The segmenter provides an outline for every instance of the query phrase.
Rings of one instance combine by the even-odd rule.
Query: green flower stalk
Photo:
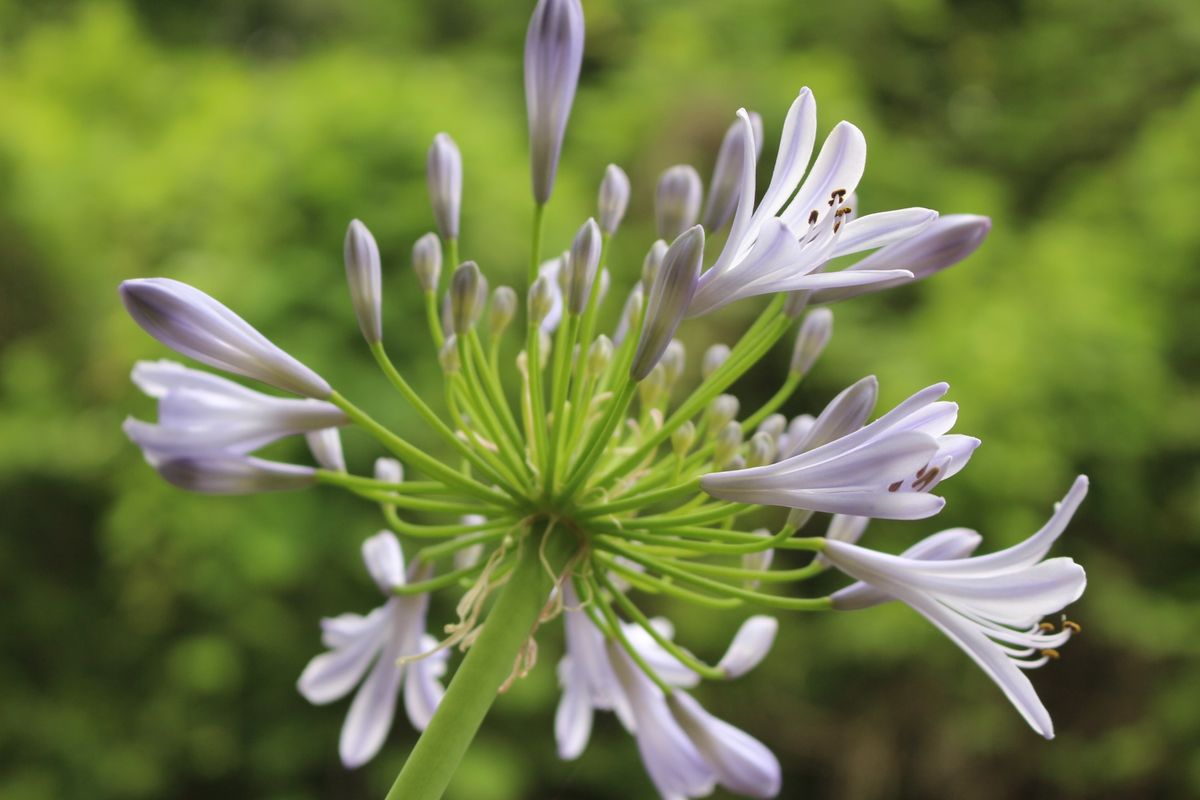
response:
[[[862,132],[840,122],[809,170],[815,135],[815,100],[802,89],[788,113],[770,186],[756,199],[754,167],[761,147],[761,124],[741,110],[722,147],[705,221],[730,228],[720,253],[705,268],[706,229],[698,224],[701,184],[691,167],[673,167],[656,188],[657,230],[673,242],[654,242],[643,264],[608,264],[631,287],[616,331],[602,325],[609,239],[617,234],[631,191],[625,172],[608,167],[595,219],[584,222],[563,257],[541,262],[542,209],[550,197],[582,50],[582,11],[575,0],[541,0],[528,31],[526,64],[536,210],[527,287],[487,292],[487,259],[457,264],[462,157],[447,135],[439,133],[428,159],[432,205],[454,269],[440,310],[441,242],[427,233],[413,247],[412,264],[444,380],[436,393],[418,392],[388,355],[381,309],[381,253],[363,224],[352,222],[343,245],[352,309],[381,375],[440,441],[441,452],[428,452],[388,428],[229,309],[198,289],[163,278],[126,281],[120,293],[134,320],[162,343],[209,366],[265,382],[300,399],[274,396],[171,362],[138,365],[134,380],[158,402],[158,422],[127,421],[126,430],[158,473],[181,488],[216,494],[295,490],[318,486],[350,493],[377,507],[385,528],[363,542],[363,561],[385,602],[367,615],[346,614],[322,620],[324,651],[306,667],[297,687],[314,704],[354,695],[338,747],[347,768],[367,763],[386,743],[401,694],[409,722],[423,733],[388,797],[421,800],[440,797],[498,693],[536,667],[539,638],[560,618],[566,644],[554,734],[563,759],[581,757],[597,711],[613,712],[635,738],[651,781],[663,797],[701,797],[720,785],[745,796],[774,797],[781,789],[780,763],[762,742],[709,714],[688,692],[702,681],[741,678],[767,656],[780,622],[766,612],[855,610],[899,599],[930,620],[975,659],[1040,734],[1053,730],[1025,672],[1055,657],[1078,625],[1041,623],[1082,593],[1084,572],[1068,558],[1044,559],[1087,490],[1081,478],[1044,529],[1014,549],[971,558],[979,535],[954,528],[894,557],[856,545],[869,518],[924,520],[945,504],[933,490],[967,464],[979,440],[950,432],[958,415],[943,383],[924,388],[871,422],[878,386],[870,376],[849,387],[817,415],[782,415],[832,335],[832,312],[821,303],[934,274],[975,250],[989,222],[960,215],[944,226],[925,208],[853,216],[848,204],[865,166]],[[647,617],[638,604],[646,594],[746,616],[725,654],[694,653],[674,640],[669,622]],[[737,300],[762,295],[773,297],[737,342],[704,353],[697,384],[687,385],[686,321]],[[775,394],[761,406],[745,407],[730,389],[797,329],[792,359]],[[369,435],[384,452],[367,475],[346,467],[338,429]],[[306,435],[318,465],[281,464],[252,455],[280,437]],[[856,581],[830,597],[806,592],[803,583],[833,567]],[[427,625],[431,592],[457,595],[455,614],[438,628]],[[799,529],[819,512],[835,514],[827,536],[800,537]],[[778,568],[782,549],[813,554],[803,567]],[[831,269],[831,259],[874,250],[874,254],[843,269]],[[450,670],[453,650],[466,655]]]

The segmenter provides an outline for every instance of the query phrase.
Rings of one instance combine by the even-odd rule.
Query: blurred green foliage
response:
[[[357,545],[380,525],[374,510],[329,491],[239,499],[188,496],[160,482],[118,430],[124,415],[151,413],[126,380],[133,361],[166,354],[123,315],[114,289],[121,278],[161,274],[194,283],[225,301],[352,397],[422,443],[431,441],[369,364],[342,283],[340,237],[351,216],[369,223],[385,253],[388,344],[416,385],[437,392],[437,366],[411,318],[420,307],[407,249],[433,222],[424,195],[424,149],[439,129],[454,134],[466,159],[463,249],[498,283],[520,280],[530,211],[519,56],[529,5],[466,0],[98,2],[0,0],[0,575],[5,590],[0,626],[0,798],[381,797],[415,737],[401,720],[380,758],[354,774],[337,765],[336,741],[346,704],[310,708],[292,685],[318,644],[317,617],[373,604]],[[776,652],[751,678],[700,690],[705,704],[774,747],[785,766],[785,797],[1190,797],[1200,795],[1200,555],[1200,268],[1200,4],[1184,0],[1133,3],[864,0],[854,3],[586,0],[589,50],[548,228],[555,248],[591,210],[603,165],[614,160],[630,171],[636,198],[611,260],[620,282],[633,280],[649,240],[652,185],[662,167],[688,161],[707,173],[721,135],[740,104],[762,112],[767,128],[765,178],[785,110],[801,84],[815,89],[823,132],[844,117],[865,129],[872,155],[858,199],[866,211],[914,204],[991,215],[993,236],[971,261],[922,285],[838,305],[836,338],[790,411],[810,410],[865,373],[880,375],[884,406],[937,379],[948,379],[962,408],[959,429],[985,439],[970,468],[943,488],[950,504],[937,521],[872,525],[868,542],[891,551],[950,524],[978,527],[996,548],[1034,530],[1079,471],[1093,476],[1093,492],[1060,547],[1087,566],[1092,586],[1072,613],[1086,632],[1033,678],[1058,724],[1055,742],[1040,741],[961,652],[906,608],[785,618]],[[631,739],[605,717],[578,763],[556,761],[552,733],[557,626],[550,627],[537,671],[500,700],[452,788],[453,799],[651,797]],[[715,657],[740,619],[668,607],[685,643]],[[733,336],[761,306],[747,301],[683,329],[691,352]],[[739,389],[747,404],[772,392],[788,356],[784,347]],[[365,437],[346,436],[350,464],[364,471],[376,453]],[[441,598],[434,619],[449,616],[452,599]]]

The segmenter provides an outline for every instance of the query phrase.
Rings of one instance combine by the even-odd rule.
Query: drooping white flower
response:
[[[399,693],[403,686],[406,713],[413,727],[421,731],[427,726],[445,690],[438,679],[444,674],[448,655],[445,650],[399,665],[397,660],[434,650],[437,641],[426,633],[427,594],[392,596],[394,588],[428,577],[429,569],[411,565],[406,572],[402,551],[396,537],[387,530],[364,541],[362,551],[367,570],[388,600],[365,616],[350,613],[322,620],[322,641],[330,650],[311,659],[297,682],[298,691],[312,704],[327,704],[343,697],[360,684],[343,726],[338,747],[343,765],[352,769],[370,760],[380,749],[391,726]]]
[[[926,540],[924,557],[886,555],[844,542],[828,541],[823,553],[841,571],[914,608],[965,651],[1001,689],[1033,729],[1048,739],[1054,737],[1052,720],[1023,671],[1043,665],[1071,635],[1071,625],[1058,630],[1039,621],[1077,600],[1087,586],[1084,569],[1068,557],[1044,558],[1064,529],[1087,493],[1087,478],[1079,476],[1048,522],[1031,537],[1005,550],[978,557],[928,560],[947,550],[963,552],[972,541],[971,532],[956,531],[944,532],[940,541]],[[849,593],[834,601],[836,608],[857,608],[862,606],[862,592],[845,590]]]
[[[811,92],[805,87],[789,109],[771,182],[758,206],[754,208],[756,152],[752,124],[744,109],[737,112],[743,126],[743,184],[727,244],[717,260],[702,276],[688,316],[706,314],[736,300],[761,294],[826,289],[914,277],[905,269],[859,269],[851,271],[824,272],[820,270],[830,259],[885,246],[911,237],[938,217],[936,212],[919,207],[862,216],[848,221],[845,201],[854,191],[865,169],[866,143],[861,131],[845,121],[836,125],[802,183],[816,137],[816,107]]]
[[[270,396],[243,386],[233,381],[168,360],[138,362],[132,372],[132,380],[146,394],[158,400],[158,420],[156,424],[128,418],[122,428],[152,462],[217,453],[245,455],[283,437],[342,425],[348,420],[340,409],[325,401]]]
[[[952,528],[932,535],[921,540],[900,554],[902,558],[937,561],[968,558],[978,547],[983,539],[977,532],[966,528]],[[884,591],[866,582],[859,581],[834,593],[831,597],[837,610],[857,610],[889,602],[897,599]],[[832,522],[826,539],[854,544],[854,540],[842,537],[848,534],[852,535],[858,526],[848,527],[844,525],[835,528]],[[863,520],[865,525],[865,518],[838,516],[834,519],[851,520]],[[822,553],[818,558],[828,565],[829,560]]]
[[[128,314],[150,335],[173,350],[219,369],[253,378],[289,392],[319,399],[328,398],[333,390],[323,378],[275,345],[235,313],[205,293],[186,284],[167,278],[125,280],[120,287],[120,293]]]
[[[914,394],[888,413],[864,427],[818,447],[765,466],[703,475],[700,487],[713,496],[726,500],[880,518],[917,519],[937,514],[945,500],[929,493],[939,482],[961,470],[980,441],[972,437],[946,434],[957,418],[957,404],[937,400],[950,388],[941,382]]]

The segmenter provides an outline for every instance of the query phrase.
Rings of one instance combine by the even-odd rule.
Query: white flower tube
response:
[[[147,333],[175,351],[217,368],[256,379],[286,391],[318,399],[328,398],[333,391],[328,383],[313,371],[279,348],[228,308],[203,292],[179,281],[163,278],[127,280],[120,285],[120,294],[128,312]]]
[[[1071,625],[1055,632],[1052,625],[1039,624],[1043,617],[1056,612],[1078,599],[1087,585],[1084,569],[1068,557],[1044,559],[1049,549],[1062,533],[1086,494],[1088,483],[1085,476],[1079,476],[1048,522],[1031,537],[1005,550],[982,556],[936,560],[899,556],[886,555],[844,542],[828,541],[823,554],[841,571],[914,608],[965,651],[1000,688],[1035,731],[1047,738],[1054,737],[1052,720],[1023,671],[1043,665],[1071,637]],[[935,551],[950,544],[962,551],[972,538],[962,532],[952,532],[941,542],[925,545]],[[835,602],[835,608],[861,606],[862,596],[855,591]]]
[[[530,142],[533,195],[539,205],[547,202],[553,190],[564,134],[577,86],[582,60],[584,41],[584,16],[579,0],[539,0],[530,21],[525,44],[524,75]]]
[[[971,437],[945,434],[957,419],[957,404],[937,401],[950,387],[942,382],[920,391],[871,424],[821,446],[765,466],[703,475],[700,487],[712,496],[727,500],[877,518],[918,519],[934,515],[944,506],[944,499],[929,493],[939,482],[961,470],[980,441]]]
[[[146,458],[165,480],[181,489],[210,494],[245,494],[276,491],[290,491],[309,487],[315,483],[316,471],[310,467],[265,460],[246,456],[216,454],[160,459],[147,450]]]
[[[399,659],[433,651],[437,642],[425,632],[428,595],[392,596],[392,590],[409,582],[429,578],[429,569],[406,568],[400,546],[391,531],[382,531],[362,544],[363,559],[369,573],[388,600],[365,616],[346,614],[322,620],[322,641],[330,650],[311,659],[297,682],[298,691],[312,704],[327,704],[343,697],[361,683],[343,725],[339,746],[340,757],[347,768],[355,768],[369,761],[380,749],[391,726],[402,684],[406,711],[413,728],[421,731],[428,725],[444,691],[439,679],[444,675],[448,654],[444,649],[408,663],[398,664]]]
[[[918,207],[851,218],[852,209],[844,203],[855,189],[865,169],[866,143],[861,131],[845,121],[836,125],[805,178],[805,173],[815,141],[816,107],[810,91],[805,87],[789,109],[771,182],[758,206],[754,207],[756,148],[751,120],[745,109],[738,111],[743,133],[743,182],[730,233],[721,255],[702,276],[688,316],[706,314],[739,299],[762,294],[840,288],[913,278],[909,270],[868,268],[825,272],[822,267],[831,259],[884,246],[910,238],[937,219],[937,212]]]

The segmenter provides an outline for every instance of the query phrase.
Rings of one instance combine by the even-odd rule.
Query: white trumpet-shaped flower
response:
[[[954,556],[971,550],[976,542],[969,531],[949,531],[925,541],[924,551],[901,556],[883,554],[843,542],[827,541],[823,554],[837,569],[914,608],[965,651],[994,681],[1035,731],[1047,738],[1053,738],[1053,723],[1024,672],[1058,656],[1057,648],[1064,644],[1077,626],[1066,624],[1059,630],[1041,620],[1079,599],[1087,584],[1083,568],[1068,557],[1044,559],[1051,546],[1063,532],[1087,492],[1087,478],[1079,476],[1048,522],[1037,532],[1020,543],[999,552],[968,558]],[[834,597],[834,608],[860,608],[863,604],[863,591],[850,587],[841,598]]]
[[[754,207],[756,147],[752,121],[744,109],[737,112],[742,124],[743,165],[742,186],[729,237],[720,256],[703,275],[689,310],[689,317],[708,313],[742,298],[780,292],[809,291],[912,279],[914,274],[906,269],[862,269],[825,272],[821,269],[830,259],[878,248],[907,239],[938,218],[935,210],[912,208],[853,217],[845,201],[852,195],[865,169],[866,143],[860,130],[847,122],[840,122],[829,135],[811,169],[807,169],[816,136],[816,103],[807,87],[795,99],[786,118],[774,172],[762,200]]]
[[[815,448],[765,466],[703,475],[700,486],[710,495],[727,500],[877,518],[918,519],[934,515],[944,506],[944,499],[929,493],[939,482],[961,470],[980,441],[974,437],[946,434],[957,419],[957,404],[938,400],[948,391],[948,384],[940,383],[921,390],[878,419],[864,427]]]
[[[406,570],[400,544],[391,532],[385,530],[363,542],[362,551],[366,568],[388,601],[365,616],[351,613],[321,620],[322,642],[330,650],[311,659],[296,684],[299,691],[312,704],[326,704],[342,698],[361,683],[344,722],[339,743],[340,760],[350,769],[367,762],[379,751],[392,724],[398,695],[403,687],[406,714],[414,728],[421,731],[428,725],[444,692],[440,679],[445,672],[448,653],[442,649],[427,656],[400,663],[402,659],[434,651],[437,641],[425,632],[429,595],[392,596],[394,589],[428,577],[429,569],[413,564]]]
[[[125,280],[120,287],[120,294],[128,313],[150,335],[175,351],[217,368],[256,379],[290,392],[319,399],[328,398],[333,390],[323,378],[275,345],[248,323],[228,308],[202,291],[181,282],[165,278]]]
[[[132,380],[146,394],[158,400],[158,424],[130,418],[123,424],[124,431],[144,452],[152,462],[215,453],[248,454],[284,436],[312,432],[345,424],[347,420],[342,410],[325,401],[276,397],[253,390],[227,379],[168,360],[138,362],[132,372]]]
[[[621,632],[638,654],[669,686],[676,687],[669,699],[632,661],[625,651],[606,639],[581,607],[574,589],[568,584],[563,587],[566,652],[557,669],[563,692],[556,717],[556,735],[560,758],[576,759],[588,744],[594,709],[611,710],[637,741],[642,760],[657,790],[665,798],[701,797],[710,793],[716,784],[753,797],[772,797],[779,792],[780,764],[765,746],[745,733],[709,714],[680,688],[695,686],[699,677],[659,645],[642,627],[625,622]],[[773,618],[757,616],[745,621],[719,666],[733,678],[756,666],[771,648],[777,624]],[[670,638],[673,632],[669,621],[659,618],[651,622],[662,636]]]

